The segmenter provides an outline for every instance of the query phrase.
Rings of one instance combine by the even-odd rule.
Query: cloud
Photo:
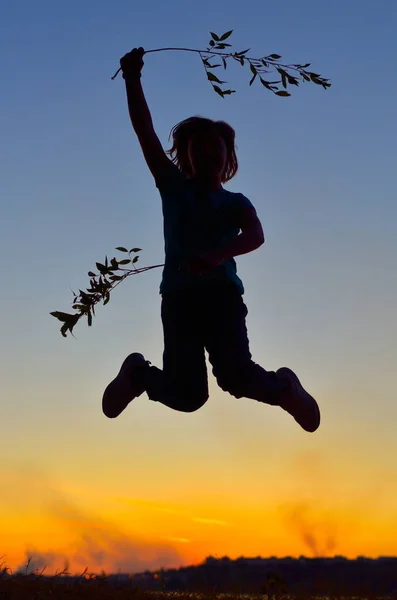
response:
[[[327,556],[336,549],[336,526],[331,516],[324,513],[315,515],[308,503],[299,503],[281,507],[284,514],[285,523],[288,528],[298,534],[305,546],[314,557]]]
[[[191,540],[186,538],[180,537],[163,537],[162,539],[173,542],[182,543],[184,544],[191,543]]]
[[[25,560],[17,569],[25,569],[30,557],[29,571],[46,568],[46,572],[60,571],[67,567],[75,573],[82,572],[87,568],[91,572],[104,570],[108,573],[115,572],[134,572],[157,569],[163,567],[178,567],[184,562],[178,551],[167,541],[149,542],[141,535],[134,534],[128,535],[111,522],[104,519],[93,511],[87,511],[74,502],[71,496],[58,488],[50,477],[44,475],[37,469],[30,470],[25,467],[19,472],[19,490],[21,494],[24,485],[27,486],[26,497],[28,497],[31,482],[34,481],[35,493],[43,511],[50,517],[52,521],[65,528],[73,539],[66,548],[39,548],[32,546],[26,547]],[[18,474],[16,469],[14,473],[14,481]]]
[[[69,500],[64,495],[53,499],[49,507],[50,512],[54,518],[73,528],[76,533],[76,542],[72,550],[71,561],[84,568],[88,565],[94,565],[98,568],[114,571],[142,571],[148,569],[156,569],[165,566],[179,566],[182,560],[177,551],[168,545],[160,543],[150,544],[137,535],[132,538],[121,531],[115,525],[100,518],[100,516],[87,514]]]
[[[170,506],[153,501],[148,501],[139,499],[121,498],[114,498],[117,500],[129,504],[150,509],[154,511],[176,515],[188,520],[202,524],[222,526],[230,526],[230,523],[223,520],[215,519],[211,518],[197,517],[192,516],[189,510]]]

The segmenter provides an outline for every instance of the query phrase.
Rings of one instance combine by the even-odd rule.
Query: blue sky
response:
[[[0,297],[0,416],[3,460],[9,465],[31,464],[84,485],[116,487],[122,495],[123,482],[135,468],[142,496],[159,493],[155,483],[149,485],[130,458],[137,452],[160,486],[164,484],[158,466],[159,453],[182,474],[193,463],[205,473],[210,464],[230,470],[232,460],[237,474],[254,479],[258,468],[284,470],[287,480],[294,468],[282,461],[305,451],[332,462],[337,482],[355,477],[360,491],[385,479],[397,482],[395,422],[397,415],[394,374],[397,357],[395,303],[397,293],[396,114],[397,87],[395,75],[397,8],[393,0],[361,1],[282,0],[268,4],[255,0],[246,8],[234,0],[228,3],[147,0],[144,4],[118,0],[114,2],[23,2],[3,2],[0,7],[0,62],[2,77],[0,124],[0,265],[3,291]],[[71,288],[87,287],[87,271],[119,245],[142,247],[141,267],[164,262],[160,199],[128,120],[123,79],[110,80],[121,55],[136,45],[149,49],[167,46],[206,48],[210,30],[221,33],[233,28],[233,51],[251,47],[250,57],[279,52],[288,62],[312,62],[312,69],[333,81],[330,91],[310,84],[293,90],[292,98],[276,98],[257,85],[248,86],[249,71],[233,63],[224,77],[237,93],[223,101],[206,81],[199,58],[192,53],[166,52],[146,55],[142,81],[157,133],[167,149],[170,128],[193,113],[227,121],[235,128],[240,170],[226,188],[246,194],[257,208],[267,241],[258,251],[237,260],[249,310],[248,325],[254,359],[270,370],[286,364],[295,370],[322,405],[323,426],[315,436],[306,436],[284,415],[245,399],[239,401],[221,392],[211,378],[211,400],[200,412],[187,418],[142,398],[116,423],[106,421],[100,411],[101,393],[129,351],[140,351],[155,364],[161,366],[160,268],[137,276],[119,286],[108,306],[99,308],[91,330],[79,323],[75,338],[63,339],[50,311],[70,309]],[[217,476],[213,478],[207,494],[216,494]],[[390,487],[385,492],[386,504],[396,492]]]

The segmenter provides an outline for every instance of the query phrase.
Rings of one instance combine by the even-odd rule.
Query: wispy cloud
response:
[[[26,558],[18,568],[24,569],[29,558],[31,558],[30,570],[45,568],[50,573],[70,566],[72,572],[82,572],[86,568],[91,571],[105,570],[107,572],[135,572],[164,567],[179,567],[184,563],[180,554],[172,545],[169,540],[150,541],[140,534],[136,533],[127,534],[110,521],[90,510],[85,510],[75,502],[69,494],[60,490],[50,477],[36,469],[25,467],[19,472],[14,469],[14,482],[18,484],[19,493],[28,498],[31,482],[34,481],[35,493],[42,509],[54,523],[61,524],[71,540],[66,547],[46,548],[40,547],[39,543],[27,547],[25,553]]]
[[[295,531],[311,554],[316,557],[329,555],[337,548],[336,537],[336,525],[330,514],[315,514],[309,504],[301,502],[282,507],[284,514],[285,522],[288,528]]]
[[[177,506],[173,506],[159,503],[155,501],[149,501],[140,499],[120,498],[115,498],[115,500],[135,506],[159,512],[170,514],[177,515],[187,520],[206,525],[225,526],[231,526],[230,522],[214,518],[200,517],[194,516],[190,510]]]

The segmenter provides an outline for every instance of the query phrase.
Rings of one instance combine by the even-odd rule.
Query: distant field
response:
[[[307,594],[303,596],[294,596],[287,594],[252,595],[244,594],[229,594],[182,592],[148,591],[131,588],[121,588],[102,579],[89,579],[71,583],[63,581],[61,577],[33,577],[21,575],[2,577],[0,581],[0,600],[112,600],[214,600],[304,600],[308,599],[325,600],[347,600],[350,596],[319,596]],[[384,599],[388,597],[366,595],[365,598],[351,596],[351,600],[367,600]]]
[[[339,574],[333,573],[323,578],[318,577],[316,571],[300,573],[299,587],[287,578],[285,582],[280,573],[260,570],[259,584],[255,574],[245,572],[245,579],[240,581],[233,579],[233,573],[227,573],[226,577],[219,572],[215,572],[216,576],[210,579],[203,574],[195,579],[186,579],[178,584],[171,578],[167,579],[168,571],[145,572],[144,576],[152,574],[153,578],[142,580],[135,575],[123,574],[90,574],[87,569],[73,576],[65,569],[54,574],[46,572],[46,568],[33,569],[30,558],[22,570],[13,572],[0,562],[0,600],[177,600],[345,600],[397,600],[397,587],[392,583],[397,583],[397,570],[395,566],[391,573],[379,571],[364,587],[363,583],[365,572],[353,573],[350,577],[345,571],[337,586],[335,584]],[[364,564],[387,565],[390,561],[372,561]],[[254,593],[241,593],[250,589]],[[367,590],[378,590],[377,594]],[[227,589],[229,593],[219,592]],[[383,595],[378,591],[383,590]]]

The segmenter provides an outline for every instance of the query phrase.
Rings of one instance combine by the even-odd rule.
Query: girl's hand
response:
[[[224,262],[224,257],[218,252],[214,251],[212,252],[208,252],[202,253],[187,260],[185,264],[190,272],[198,275],[202,275],[207,273],[211,271],[220,265]]]
[[[120,60],[120,65],[122,70],[123,76],[126,79],[137,77],[139,76],[143,67],[144,63],[142,58],[145,52],[143,48],[139,47],[140,48],[135,48],[123,56]]]

